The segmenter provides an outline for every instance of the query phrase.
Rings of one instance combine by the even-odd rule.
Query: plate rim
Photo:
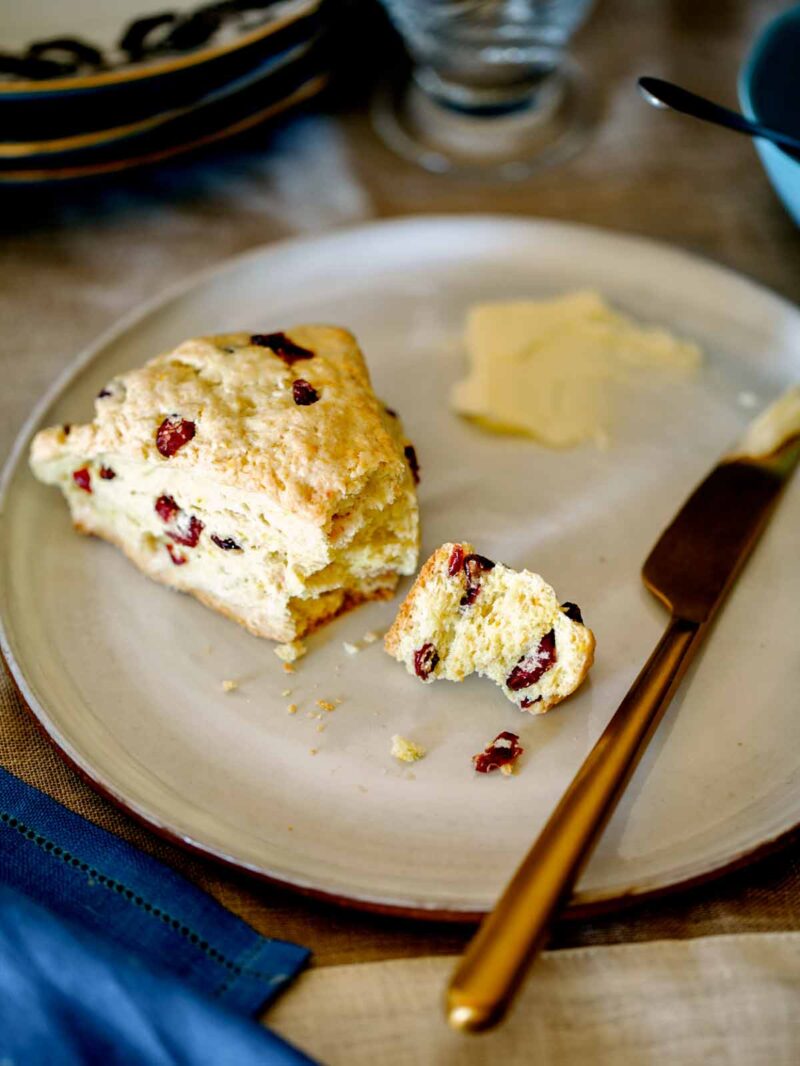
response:
[[[61,155],[81,151],[87,148],[103,147],[157,128],[177,118],[193,113],[263,82],[279,71],[306,57],[313,47],[319,43],[323,35],[317,31],[281,52],[267,57],[240,76],[229,81],[190,103],[168,109],[129,123],[59,138],[23,141],[0,141],[0,160],[23,164],[31,157]]]
[[[790,301],[763,284],[706,256],[665,242],[604,227],[508,213],[472,214],[456,212],[430,215],[404,215],[367,221],[356,225],[336,227],[323,232],[290,236],[258,245],[204,268],[129,310],[88,345],[61,371],[35,404],[19,428],[0,473],[0,530],[6,518],[8,492],[32,437],[45,412],[102,351],[150,315],[226,271],[285,245],[307,244],[382,229],[448,224],[481,226],[526,224],[535,228],[618,240],[705,265],[739,283],[744,282],[767,298],[800,315]],[[130,800],[112,782],[99,775],[56,726],[29,687],[22,668],[13,651],[8,637],[5,611],[0,600],[0,659],[26,711],[60,756],[90,787],[158,836],[183,849],[282,888],[326,902],[363,911],[406,918],[469,923],[480,921],[488,910],[415,904],[391,899],[390,895],[344,894],[327,889],[302,876],[292,880],[240,859],[166,824],[161,816]],[[664,897],[705,883],[779,851],[800,835],[800,820],[781,827],[778,832],[687,874],[655,884],[633,884],[621,889],[576,892],[562,913],[567,917],[580,918],[618,910],[637,902]]]
[[[160,63],[103,72],[97,74],[38,80],[22,80],[14,82],[0,83],[0,97],[24,96],[92,89],[146,79],[201,65],[206,62],[234,52],[268,37],[279,30],[312,13],[319,7],[321,0],[306,0],[305,6],[298,8],[277,19],[267,21],[263,24],[227,43],[199,49],[188,54],[167,59]]]
[[[233,123],[190,140],[133,156],[74,166],[46,168],[0,170],[0,186],[16,187],[33,185],[44,186],[120,173],[177,158],[202,148],[232,139],[283,113],[292,108],[308,101],[325,89],[330,79],[326,71],[311,76],[302,82],[287,95]]]

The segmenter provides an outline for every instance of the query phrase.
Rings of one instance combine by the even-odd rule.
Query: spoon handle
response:
[[[669,108],[678,112],[752,136],[765,138],[786,147],[800,151],[800,139],[746,118],[738,112],[720,105],[668,81],[652,77],[641,77],[638,81],[638,86],[650,103],[656,106]]]

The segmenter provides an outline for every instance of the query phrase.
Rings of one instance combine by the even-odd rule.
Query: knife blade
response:
[[[666,605],[671,615],[667,629],[494,908],[485,919],[456,970],[447,993],[446,1011],[452,1027],[469,1032],[490,1028],[503,1017],[526,970],[543,944],[552,920],[569,897],[581,871],[595,847],[638,762],[720,605],[768,522],[782,490],[800,459],[800,388],[791,389],[756,419],[736,448],[718,464],[692,494],[659,539],[644,564],[642,576],[647,587]]]
[[[732,455],[722,460],[695,490],[659,539],[644,564],[642,574],[645,585],[666,605],[673,615],[699,624],[707,622],[732,584],[768,520],[783,486],[800,458],[800,390],[800,386],[791,389],[755,420]]]

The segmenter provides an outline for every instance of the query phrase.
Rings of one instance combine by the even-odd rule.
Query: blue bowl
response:
[[[749,118],[758,120],[800,137],[800,4],[784,12],[768,24],[757,39],[740,73],[738,88],[741,109]],[[757,138],[755,144],[771,183],[796,224],[800,225],[800,160],[774,144]]]

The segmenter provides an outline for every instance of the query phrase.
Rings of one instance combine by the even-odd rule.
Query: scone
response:
[[[350,332],[327,326],[296,326],[286,334],[231,334],[191,340],[110,382],[97,396],[94,422],[47,429],[35,435],[30,462],[36,477],[63,490],[77,530],[112,541],[149,577],[193,595],[260,636],[290,642],[359,601],[391,595],[401,574],[414,573],[418,552],[417,461],[397,416],[375,398],[362,353]]]
[[[595,635],[584,625],[578,606],[568,603],[560,604],[553,589],[538,575],[525,570],[518,572],[475,553],[471,543],[444,544],[426,561],[385,638],[385,650],[425,683],[438,679],[461,681],[474,671],[495,681],[509,700],[530,713],[543,713],[572,693],[585,678],[594,660]]]

